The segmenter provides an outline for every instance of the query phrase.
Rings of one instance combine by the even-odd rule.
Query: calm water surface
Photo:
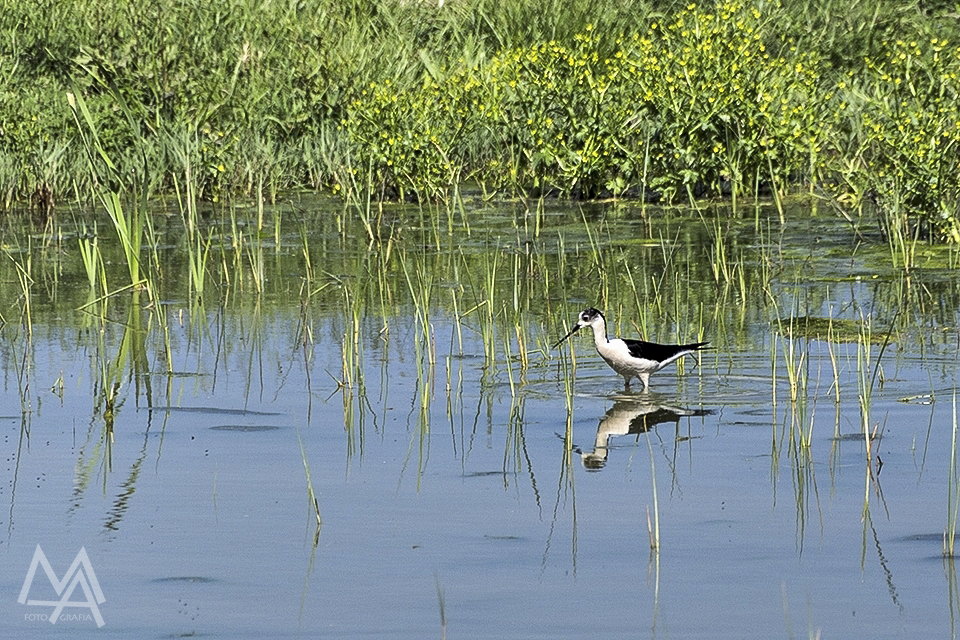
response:
[[[287,211],[280,245],[268,250],[266,289],[225,284],[192,307],[181,283],[168,282],[161,301],[118,297],[100,314],[76,310],[86,299],[86,282],[61,265],[57,286],[35,287],[28,335],[13,277],[8,277],[3,340],[0,628],[4,637],[617,638],[955,637],[960,605],[956,569],[941,553],[948,514],[953,401],[958,359],[955,273],[934,265],[905,274],[890,268],[883,244],[856,246],[848,227],[806,214],[791,226],[746,218],[730,226],[719,213],[662,215],[652,220],[613,207],[548,213],[539,236],[511,209],[476,212],[470,232],[452,238],[400,211],[389,224],[406,229],[387,256],[357,233],[318,233],[305,241],[314,275],[308,276],[297,226],[303,205]],[[605,308],[614,329],[664,342],[704,337],[716,348],[654,375],[651,393],[627,393],[584,336],[550,352],[583,306]],[[103,594],[99,629],[80,583],[56,624],[48,622],[55,606],[18,603],[38,544],[58,580],[84,548]],[[63,600],[41,565],[29,587],[29,600]],[[877,435],[867,456],[861,406],[863,372],[870,385],[867,424]],[[718,247],[726,251],[727,276],[716,276]],[[171,235],[169,269],[175,272],[177,240]],[[651,552],[652,522],[658,525],[659,549]]]

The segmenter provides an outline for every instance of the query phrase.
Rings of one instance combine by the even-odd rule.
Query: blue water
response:
[[[364,319],[361,342],[362,380],[341,388],[343,310],[315,309],[312,341],[304,348],[299,304],[274,302],[258,314],[247,304],[191,318],[170,313],[175,376],[165,375],[161,349],[150,348],[145,372],[122,374],[111,439],[92,391],[100,366],[95,337],[52,325],[33,334],[27,391],[15,372],[26,339],[7,326],[0,432],[2,436],[0,627],[3,637],[442,638],[630,638],[955,637],[960,598],[954,565],[942,559],[957,352],[940,320],[929,338],[903,335],[886,349],[871,401],[869,424],[882,436],[873,443],[868,471],[858,397],[856,342],[835,343],[841,404],[835,403],[832,366],[825,342],[799,339],[808,391],[792,407],[782,343],[770,324],[751,318],[737,338],[707,335],[717,348],[653,376],[653,392],[626,394],[583,336],[571,340],[577,368],[568,412],[562,351],[533,356],[525,372],[517,362],[486,362],[481,335],[466,329],[461,353],[451,315],[440,305],[429,314],[435,340],[435,364],[417,356],[418,319],[407,311]],[[53,607],[17,603],[38,544],[61,579],[83,546],[103,592],[101,629],[90,619],[43,620]],[[59,599],[42,568],[31,585],[30,599]],[[652,552],[647,520],[658,521],[659,548]],[[121,334],[109,329],[105,353],[116,354]],[[547,340],[565,334],[562,326],[541,327]],[[319,528],[307,487],[314,490],[321,521]],[[70,607],[67,613],[90,614],[90,607]]]

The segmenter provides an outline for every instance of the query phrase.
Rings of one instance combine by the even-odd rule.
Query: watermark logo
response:
[[[91,615],[99,627],[105,625],[98,606],[106,601],[84,547],[82,547],[67,571],[62,580],[58,578],[38,543],[18,599],[19,604],[54,607],[52,614],[27,614],[26,619],[47,620],[53,625],[59,620],[89,620]],[[41,566],[60,600],[52,601],[27,599],[38,566]],[[91,614],[63,614],[64,607],[88,608]],[[81,588],[86,599],[74,601],[70,599],[78,584]]]

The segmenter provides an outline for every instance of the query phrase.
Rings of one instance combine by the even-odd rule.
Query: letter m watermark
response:
[[[102,627],[104,623],[98,605],[106,601],[84,547],[82,547],[62,579],[58,578],[38,543],[18,599],[19,604],[54,607],[54,611],[49,617],[51,624],[55,624],[65,607],[74,607],[89,608],[98,627]],[[27,599],[38,565],[42,567],[57,595],[62,598],[58,601],[47,601]],[[86,598],[86,601],[71,601],[70,597],[79,584]]]

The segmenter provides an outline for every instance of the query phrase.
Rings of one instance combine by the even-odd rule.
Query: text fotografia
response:
[[[63,613],[54,619],[46,614],[32,614],[28,613],[24,615],[24,621],[50,621],[51,623],[72,621],[79,622],[91,622],[95,619],[89,614],[71,614]]]
[[[48,621],[53,625],[58,621],[95,621],[98,627],[102,627],[104,623],[98,605],[106,601],[84,547],[82,547],[62,579],[58,578],[38,543],[17,602],[31,606],[52,606],[55,610],[50,614],[25,614],[25,620]],[[55,601],[27,599],[38,567],[42,567],[60,600]],[[87,608],[91,613],[63,613],[65,607]],[[82,591],[86,600],[71,601],[71,597],[78,585]]]

